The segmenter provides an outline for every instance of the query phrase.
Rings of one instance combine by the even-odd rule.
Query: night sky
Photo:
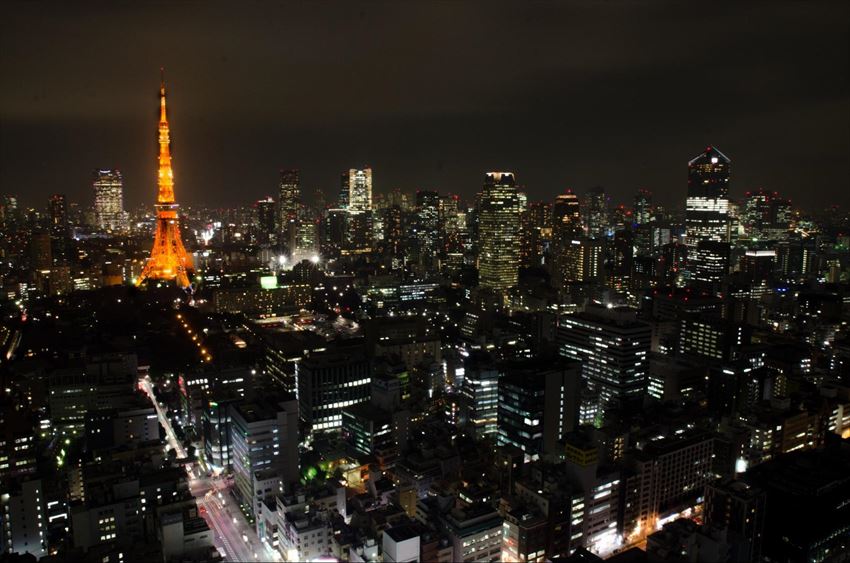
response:
[[[177,200],[185,204],[240,205],[276,193],[279,168],[300,167],[305,188],[336,192],[342,169],[371,164],[376,191],[430,189],[473,196],[487,170],[514,170],[532,199],[551,199],[568,186],[580,192],[601,184],[619,201],[630,201],[637,187],[650,188],[664,205],[684,207],[687,161],[711,143],[733,159],[733,196],[761,186],[779,191],[811,211],[830,204],[850,205],[850,2],[591,1],[539,3],[405,2],[193,3],[4,3],[0,47],[0,191],[17,194],[26,205],[43,206],[50,193],[66,193],[71,200],[91,205],[91,172],[96,167],[117,167],[124,173],[126,204],[153,203],[155,196],[157,98],[160,65],[167,69]]]

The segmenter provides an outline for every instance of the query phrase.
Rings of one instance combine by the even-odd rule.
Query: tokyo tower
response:
[[[160,96],[159,147],[158,196],[156,205],[157,215],[156,233],[150,256],[136,282],[137,287],[147,279],[176,280],[178,285],[183,288],[189,287],[191,283],[189,277],[193,269],[191,257],[187,252],[182,242],[179,228],[178,205],[175,201],[173,173],[171,163],[169,126],[166,113],[166,94],[164,76],[161,81]]]

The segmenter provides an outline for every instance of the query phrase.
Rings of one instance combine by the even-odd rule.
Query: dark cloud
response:
[[[472,196],[487,169],[514,169],[533,198],[550,198],[568,185],[580,190],[600,184],[625,201],[639,187],[650,187],[667,205],[683,205],[685,162],[707,144],[715,144],[734,159],[733,193],[765,185],[812,206],[849,202],[847,173],[850,135],[850,5],[845,2],[593,2],[512,3],[472,2],[152,3],[8,4],[0,37],[0,64],[5,86],[0,92],[0,179],[3,191],[20,194],[29,204],[40,204],[50,192],[67,192],[72,199],[89,203],[89,174],[94,167],[115,166],[124,170],[130,203],[151,201],[154,193],[156,94],[159,66],[164,65],[169,84],[178,196],[184,202],[236,205],[275,191],[278,168],[300,166],[307,185],[333,193],[341,169],[366,163],[374,166],[377,191],[426,187]]]

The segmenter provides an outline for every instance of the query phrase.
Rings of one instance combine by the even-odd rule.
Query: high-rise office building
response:
[[[370,400],[371,383],[371,362],[367,357],[363,345],[355,341],[343,342],[326,351],[311,353],[296,364],[296,382],[297,394],[300,405],[300,416],[305,428],[305,438],[312,438],[318,434],[340,432],[342,425],[342,412],[344,408]]]
[[[544,258],[544,254],[552,237],[552,214],[551,205],[545,202],[532,202],[527,205],[521,216],[521,264],[528,267],[542,265]]]
[[[543,359],[534,359],[512,362],[499,367],[504,375],[498,381],[498,444],[515,446],[522,450],[526,461],[534,460],[544,453],[553,454],[561,453],[563,436],[575,429],[579,416],[579,401],[581,386],[580,364],[566,360],[554,361]]]
[[[348,255],[369,253],[372,249],[373,241],[373,213],[371,210],[353,211],[349,209],[347,213],[345,225],[345,241],[342,248],[342,253]]]
[[[410,206],[409,197],[407,193],[402,192],[399,188],[394,188],[387,196],[387,205],[390,206],[396,205],[403,211],[409,211]]]
[[[368,167],[363,169],[351,169],[342,176],[343,182],[340,201],[340,207],[353,212],[358,211],[368,211],[372,210],[372,169]],[[342,192],[347,192],[346,200],[343,202]]]
[[[469,356],[464,363],[464,378],[461,390],[463,405],[464,418],[476,439],[482,439],[488,436],[495,436],[498,431],[497,421],[498,417],[499,389],[498,383],[501,374],[489,354],[482,352],[476,352]]]
[[[623,203],[610,210],[609,217],[608,228],[605,235],[609,236],[613,233],[623,230],[632,230],[634,215],[633,210],[627,207]]]
[[[279,210],[278,225],[281,231],[285,230],[287,224],[296,220],[300,198],[300,171],[297,169],[280,170],[280,176],[278,196],[279,204],[278,210]]]
[[[721,259],[722,249],[717,245],[728,244],[730,240],[730,217],[729,184],[731,169],[731,160],[714,147],[708,147],[704,152],[688,162],[688,193],[686,203],[685,225],[686,229],[685,243],[688,248],[688,261],[684,278],[697,285],[713,284],[722,270]]]
[[[569,187],[564,193],[557,196],[553,204],[552,209],[551,271],[553,287],[562,288],[569,281],[574,281],[568,270],[568,257],[573,251],[572,246],[574,241],[579,240],[583,235],[583,226],[581,218],[581,205],[578,197]]]
[[[11,229],[20,221],[20,211],[18,204],[17,197],[10,195],[3,195],[0,201],[0,222],[4,228]]]
[[[772,192],[762,189],[751,192],[746,192],[742,217],[743,226],[748,234],[758,234],[765,227],[769,224],[771,203],[774,198],[778,197],[777,192]]]
[[[102,230],[119,231],[127,228],[127,215],[124,209],[123,198],[123,178],[119,170],[100,169],[94,172],[93,188],[94,192],[94,209],[96,226]]]
[[[704,517],[707,528],[725,531],[726,540],[734,546],[736,561],[756,562],[762,560],[761,556],[765,519],[766,497],[764,491],[749,485],[743,480],[727,480],[706,484],[705,491]]]
[[[440,234],[441,230],[440,215],[441,205],[440,196],[436,191],[418,190],[416,196],[416,221],[415,232],[420,263],[430,263],[435,259],[440,247]]]
[[[644,225],[649,223],[653,220],[652,199],[652,192],[645,189],[640,189],[635,196],[634,203],[634,212],[633,219],[635,224],[640,225]]]
[[[48,208],[51,233],[57,235],[66,236],[68,227],[68,217],[66,196],[63,194],[55,194],[50,197],[48,204]]]
[[[50,233],[38,231],[32,233],[30,240],[30,261],[31,267],[35,270],[45,270],[50,269],[53,265],[53,259]]]
[[[258,505],[265,497],[280,494],[280,485],[269,487],[269,483],[281,484],[285,487],[297,480],[299,475],[298,458],[298,403],[294,396],[287,395],[275,398],[266,398],[252,402],[238,402],[230,405],[230,442],[232,446],[231,459],[235,484],[235,491],[254,516],[258,511]]]
[[[348,172],[343,172],[340,177],[340,190],[337,200],[337,207],[344,210],[348,209],[350,196],[350,178]]]
[[[707,358],[714,361],[729,361],[737,359],[741,348],[750,344],[750,329],[747,325],[732,323],[709,317],[690,315],[680,321],[678,340],[678,351],[681,355]]]
[[[686,203],[686,245],[695,250],[699,241],[706,240],[721,242],[729,242],[729,185],[731,170],[731,160],[714,147],[708,147],[705,151],[693,159],[688,164],[688,191]]]
[[[623,229],[616,232],[609,246],[609,254],[606,268],[608,280],[608,286],[619,291],[624,291],[628,289],[634,266],[634,257],[635,239],[634,232],[630,229]]]
[[[562,316],[559,321],[557,338],[561,355],[582,362],[582,377],[586,385],[595,392],[603,415],[622,408],[640,404],[647,389],[650,347],[652,330],[650,325],[636,320],[633,310],[622,308],[607,308],[603,306],[591,306],[583,313]]]
[[[578,197],[571,189],[567,189],[564,193],[557,196],[552,207],[553,219],[553,234],[556,239],[563,237],[571,239],[578,235],[582,229],[580,212],[581,206]]]
[[[64,194],[53,194],[48,201],[48,216],[53,257],[58,260],[67,258],[68,249],[69,227],[69,222],[66,197]]]
[[[21,560],[26,560],[25,553],[34,559],[46,556],[48,552],[46,497],[42,480],[33,478],[28,480],[4,482],[3,492],[0,496],[0,535],[2,542],[0,553],[5,557],[11,555],[10,560],[17,559],[13,554],[17,554]]]
[[[402,210],[397,204],[393,204],[380,210],[381,220],[383,229],[383,247],[388,251],[391,256],[399,256],[403,249],[403,242],[405,238],[404,223],[403,219],[404,215]]]
[[[342,250],[346,243],[347,210],[341,209],[328,209],[325,215],[322,226],[321,239],[321,254],[328,258],[338,258],[341,254]]]
[[[769,235],[774,235],[785,232],[792,228],[792,205],[791,200],[779,197],[772,200],[769,218],[770,222],[770,229],[775,230]]]
[[[257,229],[257,238],[260,243],[266,244],[271,243],[274,238],[274,234],[276,230],[275,203],[273,199],[269,196],[256,202],[254,207],[256,215]]]
[[[345,239],[341,249],[343,254],[359,254],[371,252],[374,238],[372,208],[372,169],[367,167],[363,169],[351,169],[341,175],[341,189],[339,199],[339,208],[348,211],[345,220]]]
[[[702,240],[697,243],[695,253],[688,253],[690,277],[693,282],[707,289],[712,289],[714,285],[721,283],[729,273],[731,248],[729,243],[711,240]]]
[[[748,281],[758,284],[767,280],[772,276],[776,268],[776,263],[777,253],[776,249],[761,249],[755,248],[747,250],[740,260],[740,272],[745,276]]]
[[[760,538],[761,553],[751,561],[822,561],[841,560],[847,552],[847,524],[850,518],[850,454],[847,448],[835,446],[786,455],[749,469],[743,478],[752,486],[765,491],[763,536],[756,538],[759,503],[744,501],[732,506],[732,510],[744,509],[744,513],[729,519],[728,529],[737,529],[744,533],[730,539],[750,540],[755,548]],[[707,513],[706,523],[718,520]],[[742,557],[737,561],[748,561]]]
[[[608,235],[611,228],[610,223],[610,213],[609,206],[610,198],[602,187],[596,187],[587,191],[584,196],[582,203],[583,210],[582,215],[584,222],[585,231],[587,236],[597,238],[604,238]]]
[[[515,182],[514,174],[509,172],[487,172],[479,204],[479,285],[498,291],[503,291],[516,285],[518,277],[520,246],[520,216],[522,209],[520,197]]]
[[[319,254],[319,226],[312,209],[304,205],[300,205],[295,230],[293,257],[293,262],[297,262],[300,259],[311,259]]]
[[[216,470],[230,470],[232,461],[231,457],[232,449],[230,428],[231,424],[231,410],[235,403],[242,399],[236,398],[220,398],[216,400],[205,400],[203,405],[202,418],[203,440],[206,462]]]
[[[278,233],[278,241],[290,255],[295,251],[300,208],[301,202],[300,171],[296,169],[280,170],[280,176],[278,193],[277,216],[275,222],[275,226]]]
[[[701,496],[707,483],[713,481],[715,476],[712,470],[715,438],[712,434],[695,429],[664,438],[651,440],[630,462],[632,466],[625,479],[623,507],[623,527],[637,538],[655,530],[659,518],[664,514],[669,514],[691,505]]]
[[[602,276],[603,246],[603,241],[597,238],[580,237],[563,240],[559,245],[553,258],[554,268],[553,285],[561,289],[571,282],[588,282],[597,281]]]
[[[791,210],[791,205],[790,201],[779,196],[778,192],[772,192],[762,189],[745,193],[744,208],[742,214],[742,222],[746,234],[754,238],[775,238],[780,237],[790,228]]]
[[[465,221],[465,215],[461,208],[461,204],[459,196],[454,194],[440,195],[439,218],[439,223],[442,235],[444,239],[443,244],[443,250],[450,252],[456,252],[463,248],[464,241]]]

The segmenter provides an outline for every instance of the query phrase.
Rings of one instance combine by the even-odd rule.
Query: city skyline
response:
[[[850,142],[850,5],[824,2],[687,3],[668,1],[270,3],[266,2],[52,3],[32,1],[9,4],[10,24],[0,36],[0,71],[11,81],[0,98],[0,562],[85,563],[300,561],[392,563],[839,563],[850,551],[850,191],[844,189]]]
[[[10,30],[2,35],[2,70],[21,84],[0,94],[0,184],[20,188],[24,205],[38,205],[53,193],[66,193],[71,201],[89,202],[91,170],[110,167],[124,173],[127,208],[150,201],[156,174],[150,164],[156,149],[149,130],[151,79],[165,65],[174,97],[175,154],[182,164],[178,176],[186,205],[234,206],[276,195],[279,169],[299,168],[306,194],[318,188],[332,198],[341,171],[369,165],[375,170],[374,194],[430,188],[471,199],[487,170],[512,170],[532,200],[550,200],[569,186],[579,194],[599,184],[618,202],[628,202],[639,188],[652,190],[658,203],[681,207],[682,169],[698,148],[715,144],[736,162],[731,197],[762,188],[777,191],[815,211],[833,203],[847,205],[847,196],[831,187],[846,184],[843,159],[850,149],[846,34],[839,24],[848,7],[827,3],[781,3],[769,12],[753,7],[723,7],[706,14],[698,7],[679,7],[663,18],[649,18],[655,12],[644,5],[505,6],[478,14],[475,4],[410,6],[414,24],[404,10],[342,7],[330,18],[309,7],[249,5],[235,15],[217,4],[199,14],[188,5],[177,5],[159,28],[150,23],[156,12],[92,5],[73,14],[62,6],[42,14],[34,5],[12,4],[19,19],[40,22],[27,31],[35,40],[47,33],[55,46],[73,39],[61,21],[83,18],[104,32],[83,37],[76,46],[82,56],[53,56],[45,47],[21,50],[20,31]],[[112,50],[100,48],[114,37],[115,30],[136,30],[150,49],[125,48],[120,62]],[[512,40],[492,38],[485,30],[505,27],[511,21]],[[615,30],[621,41],[598,41]],[[574,29],[573,16],[579,16],[587,29]],[[722,29],[725,41],[711,41],[716,29]],[[357,43],[358,31],[368,34],[369,41]],[[200,52],[210,64],[196,65]],[[718,77],[703,84],[700,76]]]

